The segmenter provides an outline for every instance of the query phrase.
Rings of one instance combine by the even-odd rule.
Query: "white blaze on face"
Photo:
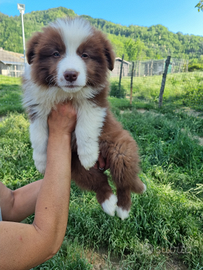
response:
[[[51,25],[52,27],[57,29],[60,33],[66,48],[66,53],[63,59],[59,61],[57,69],[57,85],[61,88],[66,92],[73,93],[78,91],[86,85],[87,78],[86,69],[86,65],[83,59],[77,53],[78,48],[88,37],[92,35],[92,28],[90,24],[80,18],[76,18],[75,20],[65,21],[67,20],[59,20],[52,24]],[[77,73],[77,79],[71,82],[67,81],[64,76],[64,72],[72,71]]]

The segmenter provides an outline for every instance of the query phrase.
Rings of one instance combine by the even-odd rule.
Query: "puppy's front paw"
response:
[[[35,162],[35,165],[38,171],[43,174],[45,173],[46,166],[46,162],[47,158],[45,154],[36,154],[36,152],[33,152],[33,158]]]
[[[82,165],[86,170],[88,170],[92,167],[93,167],[97,160],[98,160],[99,153],[97,150],[96,152],[87,154],[79,154],[79,158]]]
[[[35,161],[35,165],[38,171],[43,174],[45,173],[46,166],[46,162],[44,161]]]

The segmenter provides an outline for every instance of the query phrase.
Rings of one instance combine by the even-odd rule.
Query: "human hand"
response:
[[[56,104],[56,109],[52,109],[52,110],[48,118],[49,133],[49,137],[51,135],[59,136],[64,135],[69,135],[74,131],[76,123],[76,110],[73,108],[72,103],[71,101],[67,101],[66,103],[61,103],[57,105]]]

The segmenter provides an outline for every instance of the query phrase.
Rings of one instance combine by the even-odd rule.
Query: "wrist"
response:
[[[49,136],[48,140],[54,140],[58,142],[60,142],[62,140],[70,140],[71,142],[71,138],[72,134],[70,133],[64,133],[54,132],[56,133],[51,132],[50,134],[49,132]]]
[[[65,150],[66,151],[71,148],[71,134],[50,134],[48,140],[48,148],[50,151],[50,148],[54,150],[51,151],[57,151],[57,152]]]

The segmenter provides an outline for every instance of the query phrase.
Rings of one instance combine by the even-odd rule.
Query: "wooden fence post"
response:
[[[120,95],[121,82],[122,74],[123,62],[124,58],[124,54],[123,53],[122,58],[120,70],[119,84],[119,93]]]
[[[135,63],[134,68],[135,72],[134,70],[135,74],[135,77],[137,77],[137,62],[133,62]]]
[[[153,74],[153,60],[151,60],[151,77]]]
[[[186,72],[188,72],[188,62],[190,61],[186,60]]]
[[[159,97],[159,107],[163,106],[162,105],[163,96],[165,84],[167,75],[168,68],[170,63],[171,56],[168,56],[166,61],[165,62],[165,69],[163,74],[161,87]]]
[[[132,106],[132,94],[133,80],[134,66],[134,62],[132,62],[132,67],[131,78],[131,82],[130,95],[130,103]]]
[[[179,72],[178,73],[182,72],[181,71],[181,65],[182,67],[181,63],[182,65],[182,60],[180,60],[179,65]]]

